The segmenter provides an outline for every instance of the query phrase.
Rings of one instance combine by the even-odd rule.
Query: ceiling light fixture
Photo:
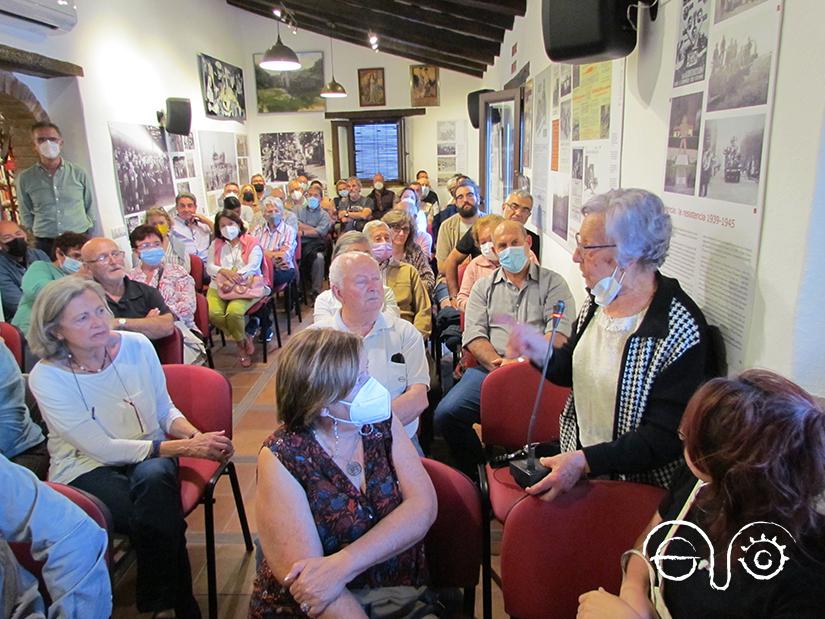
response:
[[[374,45],[378,43],[378,37],[374,32],[370,32],[369,35],[369,44]]]
[[[266,51],[259,65],[263,69],[271,71],[293,71],[301,68],[301,64],[296,54],[293,50],[282,43],[280,35],[280,20],[278,23],[278,35],[276,43]]]
[[[280,7],[278,7],[273,9],[273,13],[276,17],[281,18],[283,13],[283,9]]]
[[[347,97],[347,93],[344,87],[335,80],[334,73],[333,40],[330,36],[330,53],[331,75],[332,78],[330,82],[325,85],[320,94],[321,97],[326,98],[343,98]]]

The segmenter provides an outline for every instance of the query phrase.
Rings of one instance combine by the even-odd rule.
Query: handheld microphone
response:
[[[511,474],[520,487],[525,488],[533,485],[549,474],[550,470],[536,461],[535,452],[536,445],[532,441],[532,436],[542,395],[548,369],[553,353],[553,345],[560,322],[565,310],[565,303],[562,299],[554,305],[551,317],[552,323],[552,329],[547,352],[544,361],[540,380],[529,423],[527,437],[527,444],[524,449],[526,458],[511,461],[509,466]]]

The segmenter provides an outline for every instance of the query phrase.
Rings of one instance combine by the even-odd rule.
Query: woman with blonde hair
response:
[[[292,337],[281,352],[276,377],[276,401],[281,427],[268,438],[258,456],[258,484],[255,506],[264,558],[258,568],[248,615],[252,618],[322,616],[360,618],[367,617],[359,600],[368,596],[376,603],[402,599],[421,613],[427,574],[422,540],[436,516],[435,491],[410,440],[399,421],[391,413],[389,392],[369,374],[361,337],[331,329],[305,330]]]
[[[256,190],[252,184],[247,183],[241,186],[238,198],[241,203],[241,208],[242,216],[250,211],[246,207],[251,208],[252,217],[247,222],[247,227],[251,230],[265,223],[261,205],[258,199]]]
[[[145,212],[143,224],[153,226],[160,232],[164,253],[164,263],[171,264],[177,264],[184,268],[187,273],[191,270],[189,255],[181,241],[170,234],[172,227],[172,219],[169,213],[162,207],[152,207]],[[133,254],[133,263],[135,263],[136,254]]]

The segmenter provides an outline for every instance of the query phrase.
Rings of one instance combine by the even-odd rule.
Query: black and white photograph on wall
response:
[[[250,178],[249,171],[248,157],[238,157],[238,183],[243,184],[249,183]]]
[[[207,193],[207,214],[211,216],[215,215],[218,210],[218,198],[222,191],[215,191]]]
[[[259,64],[264,53],[253,54],[256,87],[258,113],[300,112],[324,111],[326,101],[319,95],[324,86],[324,52],[296,52],[301,68],[294,71],[271,71],[260,68]]]
[[[772,20],[764,18],[758,14],[747,15],[713,29],[708,52],[711,66],[708,87],[707,112],[759,105],[767,103],[772,59],[776,43],[776,26]]]
[[[709,19],[709,0],[683,0],[682,5],[679,38],[677,46],[673,86],[677,87],[704,80],[707,55]]]
[[[523,109],[522,158],[522,165],[528,168],[532,168],[532,142],[533,132],[532,128],[533,116],[533,80],[529,80],[524,84]]]
[[[717,0],[716,4],[715,17],[714,22],[719,24],[719,22],[748,10],[756,6],[763,4],[767,0]]]
[[[558,114],[560,82],[560,66],[555,63],[551,65],[551,76],[550,85],[552,96],[552,111],[551,115],[554,117]]]
[[[310,179],[326,177],[323,131],[316,132],[289,132],[260,134],[260,148],[263,173],[267,181],[271,182],[278,181],[285,182],[295,178],[300,175],[305,175]]]
[[[410,72],[411,96],[411,106],[415,107],[434,106],[439,106],[439,68],[434,65],[410,65]]]
[[[572,72],[571,65],[563,64],[560,67],[560,97],[563,98],[571,94],[572,88]]]
[[[706,121],[700,175],[699,196],[751,205],[757,204],[761,172],[765,119],[765,114],[758,114]]]
[[[437,124],[438,134],[438,142],[455,142],[456,138],[456,127],[454,123],[448,122],[440,122]]]
[[[142,224],[144,218],[142,214],[138,214],[136,215],[128,216],[124,218],[126,224],[127,234],[131,234],[138,226]]]
[[[167,136],[169,147],[169,152],[177,152],[187,150],[194,150],[195,146],[194,141],[194,137],[191,133],[186,136],[169,133],[167,132]]]
[[[546,138],[548,134],[548,97],[550,96],[547,90],[548,79],[538,79],[535,83],[535,111],[534,118],[535,130],[534,132],[537,140]],[[549,80],[551,84],[553,80]]]
[[[456,162],[455,157],[438,157],[437,160],[438,173],[452,172],[456,172]]]
[[[225,183],[238,180],[237,162],[235,152],[236,147],[234,133],[200,131],[199,136],[202,168],[206,191],[222,189]]]
[[[456,156],[456,143],[437,143],[437,155],[442,156]]]
[[[561,102],[560,119],[560,142],[570,141],[572,136],[571,119],[571,102],[568,100]]]
[[[568,234],[569,195],[561,195],[553,193],[552,220],[552,229],[554,233],[562,239],[567,240]]]
[[[195,169],[195,161],[194,159],[195,155],[194,151],[187,151],[184,153],[186,164],[186,170],[188,178],[192,178],[196,176]]]
[[[243,73],[242,69],[233,65],[204,54],[198,54],[198,62],[202,95],[206,116],[212,119],[242,121],[246,119]]]
[[[187,171],[186,160],[184,153],[172,153],[172,159],[174,175],[176,179],[182,179],[190,177]]]
[[[176,183],[176,189],[177,195],[184,192],[191,193],[190,183],[187,181],[181,181]]]
[[[583,149],[579,148],[572,149],[572,176],[574,179],[581,180],[583,179]]]
[[[574,89],[580,87],[580,65],[572,65],[572,88]]]
[[[689,195],[694,195],[696,184],[696,178],[702,110],[703,92],[672,98],[669,125],[664,191]]]
[[[236,151],[237,157],[248,157],[247,140],[247,136],[242,134],[236,134],[235,138],[236,142]]]
[[[174,203],[175,191],[166,143],[163,133],[159,127],[125,123],[108,123],[112,143],[114,167],[118,185],[121,207],[124,215],[138,213],[152,207]]]

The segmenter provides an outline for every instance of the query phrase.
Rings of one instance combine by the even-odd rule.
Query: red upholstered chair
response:
[[[621,481],[594,480],[581,482],[569,492],[558,497],[551,503],[531,496],[514,506],[505,523],[501,555],[502,585],[505,609],[509,616],[521,619],[565,619],[576,616],[579,595],[601,587],[617,595],[621,582],[620,557],[625,550],[630,549],[653,515],[665,491],[653,486]]]
[[[270,309],[270,305],[272,294],[270,291],[270,294],[262,298],[256,302],[247,310],[246,315],[251,316],[255,314],[263,308]],[[261,264],[261,268],[263,279],[271,287],[273,268],[272,262],[269,257],[264,256]],[[268,358],[268,342],[262,342],[262,354],[263,362],[267,364]],[[278,335],[277,339],[279,348],[281,345],[280,332],[276,331]]]
[[[289,283],[281,284],[273,289],[272,300],[273,321],[276,331],[276,335],[279,347],[282,345],[278,320],[277,303],[277,296],[283,292],[284,298],[284,311],[287,322],[287,334],[291,336],[291,313],[294,308],[299,323],[302,322],[300,303],[299,281],[300,279],[299,268],[301,240],[300,231],[296,242],[296,249],[293,255],[293,264],[294,274],[293,278]]]
[[[196,292],[196,307],[194,317],[194,321],[197,328],[203,336],[203,340],[207,358],[207,366],[214,369],[214,363],[211,350],[213,345],[208,313],[208,303],[205,295]]]
[[[183,341],[183,336],[179,329],[175,327],[173,333],[166,337],[152,341],[162,365],[173,364],[184,364]]]
[[[4,322],[0,322],[0,337],[2,337],[6,345],[12,353],[20,368],[21,372],[25,372],[25,339],[21,331],[15,326],[9,323]]]
[[[482,550],[482,520],[480,496],[476,485],[462,473],[440,462],[424,458],[422,462],[434,486],[438,501],[438,515],[425,539],[426,551],[432,586],[439,588],[460,588],[464,590],[464,614],[472,617],[475,601],[475,588],[478,582]]]
[[[70,486],[52,482],[44,482],[52,489],[62,495],[82,509],[94,522],[107,532],[109,543],[109,549],[106,555],[107,565],[111,565],[111,551],[112,529],[110,512],[102,501],[90,494]],[[42,577],[42,570],[45,562],[35,560],[31,554],[31,544],[26,542],[13,542],[9,545],[19,564],[38,579],[40,593],[46,603],[50,604],[51,600]]]
[[[204,504],[207,568],[209,618],[217,618],[217,592],[213,505],[215,501],[214,492],[218,481],[225,473],[229,478],[247,550],[251,552],[253,547],[235,466],[231,461],[222,463],[199,458],[181,457],[179,461],[180,468],[181,497],[184,514],[188,515],[200,504]],[[232,404],[231,387],[226,378],[217,372],[203,366],[181,365],[168,365],[163,367],[171,399],[191,423],[201,431],[225,431],[227,437],[232,437]]]
[[[201,258],[194,254],[189,254],[190,262],[190,273],[195,283],[195,288],[196,292],[201,292],[205,294],[206,288],[209,287],[205,283],[205,266]]]
[[[488,451],[494,446],[500,446],[510,452],[521,448],[526,444],[530,417],[542,374],[527,361],[505,365],[491,372],[482,383],[480,401],[481,439]],[[508,467],[494,469],[488,465],[480,465],[479,474],[484,518],[483,597],[484,616],[489,618],[491,611],[491,581],[495,577],[492,571],[490,553],[490,517],[504,524],[512,508],[528,495],[513,480]],[[535,442],[547,442],[559,439],[559,418],[570,392],[570,388],[560,387],[547,380],[543,391],[535,428],[531,440]]]

